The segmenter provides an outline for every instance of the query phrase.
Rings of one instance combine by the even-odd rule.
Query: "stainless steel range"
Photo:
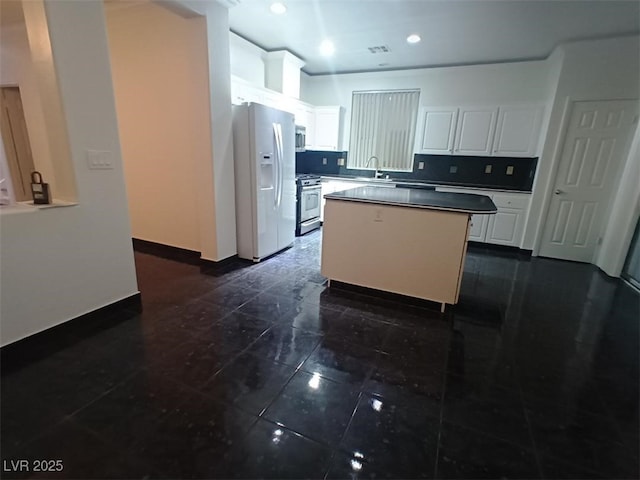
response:
[[[321,223],[320,219],[321,197],[321,180],[320,176],[311,174],[296,175],[297,195],[296,228],[295,235],[300,236],[305,234],[320,227]]]

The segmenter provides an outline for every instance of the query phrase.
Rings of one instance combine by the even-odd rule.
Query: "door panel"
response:
[[[461,108],[458,117],[458,122],[455,141],[455,153],[461,155],[490,155],[492,149],[492,145],[496,123],[497,108]]]
[[[524,213],[522,209],[499,208],[497,213],[489,218],[486,241],[490,243],[515,246],[519,246],[522,235],[522,231],[524,226]]]
[[[250,116],[251,120],[250,125],[254,129],[253,133],[255,148],[254,168],[256,173],[255,183],[256,197],[254,221],[256,222],[254,228],[254,257],[261,258],[267,256],[277,251],[277,245],[278,241],[277,230],[278,217],[276,207],[276,191],[278,179],[275,144],[275,139],[273,129],[273,110],[260,104],[251,104]]]
[[[594,102],[574,102],[572,109],[555,185],[544,230],[540,252],[541,256],[587,262],[592,262],[605,222],[605,217],[622,162],[626,158],[638,111],[638,103],[634,101],[598,101]]]
[[[437,109],[428,108],[424,113],[423,120],[421,124],[422,131],[417,136],[419,139],[418,151],[421,153],[440,154],[451,154],[453,150],[453,145],[458,111],[457,108]]]
[[[278,232],[278,249],[284,248],[293,243],[295,237],[296,221],[296,195],[295,172],[295,121],[293,115],[279,112],[275,120],[280,124],[282,147],[282,158],[280,159],[281,177],[281,199],[279,209]]]

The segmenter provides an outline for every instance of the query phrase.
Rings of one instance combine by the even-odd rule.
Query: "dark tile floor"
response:
[[[226,272],[214,272],[144,254],[135,254],[144,312],[87,337],[69,338],[64,349],[2,376],[2,454],[4,478],[444,478],[638,478],[639,297],[630,287],[601,273],[594,266],[471,249],[466,259],[460,305],[441,316],[436,305],[419,307],[349,291],[327,288],[319,271],[320,231],[296,240],[294,247],[258,265],[230,264]],[[62,460],[63,472],[34,472],[34,460]],[[31,472],[16,472],[18,460],[29,460]]]

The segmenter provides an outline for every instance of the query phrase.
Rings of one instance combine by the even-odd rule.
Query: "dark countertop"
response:
[[[447,211],[472,214],[494,214],[497,210],[496,206],[488,196],[483,195],[460,193],[440,192],[432,190],[397,188],[393,188],[373,186],[365,186],[325,195],[325,199],[379,204]]]

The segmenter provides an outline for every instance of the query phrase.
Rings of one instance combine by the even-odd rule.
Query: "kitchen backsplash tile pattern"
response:
[[[307,150],[306,152],[296,152],[296,173],[310,173],[322,175],[339,175],[341,166],[338,164],[338,159],[343,158],[346,166],[346,152],[326,151],[315,151]]]
[[[476,187],[490,189],[503,189],[519,191],[531,191],[537,164],[538,158],[500,157],[433,155],[415,154],[413,172],[387,172],[392,179],[412,180],[443,185]],[[373,176],[373,171],[369,170],[346,169],[347,152],[317,151],[307,151],[296,153],[296,173],[310,173],[322,175],[353,176]]]
[[[441,184],[527,191],[531,191],[537,164],[537,158],[501,157],[430,155],[429,155],[415,154],[414,159],[414,170],[400,175],[409,175],[412,179]],[[425,163],[423,169],[419,169],[421,161]]]

